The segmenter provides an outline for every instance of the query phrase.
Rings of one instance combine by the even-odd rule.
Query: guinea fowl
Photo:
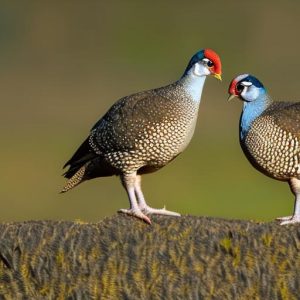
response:
[[[199,106],[204,83],[207,76],[212,74],[216,78],[221,79],[221,62],[219,57],[212,49],[205,49],[196,53],[191,59],[183,75],[179,80],[169,85],[151,90],[141,92],[122,98],[115,103],[108,111],[95,125],[87,138],[64,167],[70,166],[64,176],[69,179],[62,191],[65,192],[85,181],[93,178],[116,175],[120,177],[123,185],[127,192],[130,203],[130,209],[121,209],[120,212],[135,216],[150,224],[149,214],[159,214],[175,216],[180,216],[179,214],[165,209],[154,209],[147,205],[141,189],[141,175],[156,171],[166,165],[182,152],[188,145],[193,135],[197,119]]]
[[[229,89],[230,98],[237,97],[244,101],[243,109],[240,120],[240,144],[246,156],[255,168],[270,177],[279,180],[288,182],[292,191],[295,196],[295,203],[293,216],[277,218],[282,225],[300,222],[300,147],[299,143],[300,139],[300,102],[276,102],[270,97],[262,83],[256,78],[248,74],[243,74],[235,78],[231,83]]]

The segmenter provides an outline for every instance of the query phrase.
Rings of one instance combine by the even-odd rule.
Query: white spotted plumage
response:
[[[300,138],[300,102],[274,102],[268,94],[260,81],[252,75],[246,74],[236,77],[231,83],[229,89],[230,94],[238,97],[244,101],[243,111],[240,120],[240,143],[247,157],[254,167],[266,175],[275,179],[288,182],[295,197],[294,213],[293,216],[278,218],[282,225],[296,223],[300,223],[300,154],[299,140]]]
[[[65,176],[72,182],[77,184],[86,180],[98,177],[117,175],[121,177],[121,181],[127,192],[131,209],[121,211],[138,217],[150,223],[147,214],[157,213],[178,216],[179,214],[161,209],[153,209],[147,205],[142,192],[140,175],[156,171],[166,165],[184,150],[189,143],[193,135],[197,119],[199,105],[206,76],[213,74],[216,78],[221,79],[221,63],[217,54],[209,48],[196,53],[191,59],[181,79],[174,83],[164,87],[142,92],[125,97],[116,102],[100,120],[96,123],[87,139],[79,148],[67,163],[70,167]],[[82,165],[86,165],[84,176],[77,177],[77,173]]]

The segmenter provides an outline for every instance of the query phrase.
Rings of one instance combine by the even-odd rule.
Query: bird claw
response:
[[[300,216],[293,216],[288,219],[283,220],[285,219],[283,218],[281,219],[283,219],[280,223],[280,225],[284,225],[295,224],[300,223]]]
[[[151,225],[151,221],[149,217],[144,214],[141,210],[137,209],[121,209],[117,212],[122,213],[133,216],[140,219],[144,221],[148,224]]]
[[[171,211],[166,210],[166,209],[165,205],[162,209],[158,209],[152,208],[148,206],[142,208],[141,209],[144,213],[148,215],[149,214],[157,214],[162,215],[175,216],[180,217],[181,215],[179,213]]]

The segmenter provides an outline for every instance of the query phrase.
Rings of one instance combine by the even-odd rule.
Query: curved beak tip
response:
[[[232,94],[230,94],[227,100],[227,101],[231,101],[232,99],[236,97],[236,95]]]
[[[217,74],[217,73],[213,75],[214,77],[221,81],[222,81],[222,79],[221,74]]]

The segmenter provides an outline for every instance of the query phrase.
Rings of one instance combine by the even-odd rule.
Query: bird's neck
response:
[[[179,81],[182,85],[184,89],[191,97],[196,103],[200,104],[201,97],[203,89],[204,84],[205,82],[206,76],[197,76],[192,73],[188,73],[188,74],[185,73],[181,78]]]
[[[240,136],[241,140],[245,139],[246,136],[248,132],[251,127],[252,122],[264,112],[269,106],[272,102],[272,100],[269,95],[265,92],[261,94],[259,98],[254,101],[250,102],[244,102],[243,110],[241,115],[240,122]]]

